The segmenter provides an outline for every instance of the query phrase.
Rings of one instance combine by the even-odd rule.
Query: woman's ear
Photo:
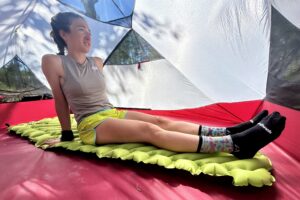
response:
[[[59,34],[64,41],[66,41],[66,32],[62,30],[59,30]]]

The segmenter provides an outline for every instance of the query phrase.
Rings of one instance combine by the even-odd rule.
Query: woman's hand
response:
[[[42,145],[49,145],[47,146],[52,147],[56,144],[60,142],[61,142],[60,138],[49,138],[51,139],[46,139],[43,143]]]
[[[72,131],[73,130],[65,130],[61,131],[61,138],[54,138],[46,139],[43,143],[42,145],[49,145],[49,147],[53,147],[56,144],[60,142],[68,141],[72,141],[74,139],[74,135]]]

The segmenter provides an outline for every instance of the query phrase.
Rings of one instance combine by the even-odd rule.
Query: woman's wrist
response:
[[[72,141],[74,139],[74,135],[72,130],[62,130],[61,133],[61,141]]]

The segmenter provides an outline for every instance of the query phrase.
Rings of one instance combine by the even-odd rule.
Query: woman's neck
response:
[[[86,55],[81,53],[72,52],[68,52],[67,56],[71,57],[72,58],[79,64],[83,64],[86,60]]]

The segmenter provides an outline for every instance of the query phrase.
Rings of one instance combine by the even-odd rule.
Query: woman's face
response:
[[[69,26],[70,31],[69,33],[62,31],[61,30],[61,35],[65,41],[67,45],[68,49],[68,51],[75,51],[83,53],[87,53],[90,49],[91,45],[91,35],[90,30],[85,20],[84,20],[80,18],[76,18],[72,20],[70,27]]]

